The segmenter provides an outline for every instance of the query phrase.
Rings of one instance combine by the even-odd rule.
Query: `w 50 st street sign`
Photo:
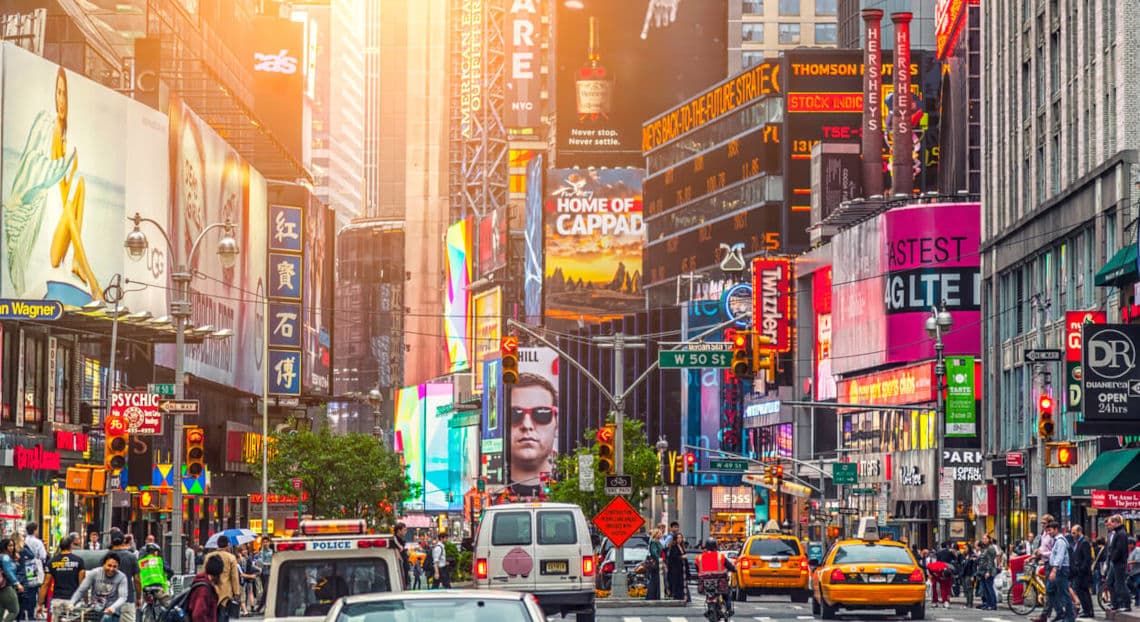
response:
[[[684,349],[674,350],[660,350],[658,357],[658,366],[663,369],[706,368],[731,368],[732,354],[730,343],[692,343],[684,345]]]

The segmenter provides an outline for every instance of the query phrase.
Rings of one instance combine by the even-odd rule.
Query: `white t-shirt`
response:
[[[442,542],[435,544],[432,551],[434,564],[438,568],[442,568],[447,566],[446,552],[446,548]]]

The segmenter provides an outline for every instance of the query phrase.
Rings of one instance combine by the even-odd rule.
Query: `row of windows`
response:
[[[778,0],[778,16],[802,16],[801,0]],[[742,11],[743,15],[760,16],[765,15],[765,0],[742,0]],[[814,0],[814,15],[837,15],[838,0]]]
[[[784,45],[801,43],[801,24],[795,23],[779,23],[778,28],[778,43]],[[814,25],[814,44],[835,44],[837,40],[837,23],[820,23]],[[766,24],[760,23],[743,23],[742,28],[742,42],[747,43],[765,43],[765,37],[764,33]],[[749,66],[755,65],[758,61],[745,64]]]

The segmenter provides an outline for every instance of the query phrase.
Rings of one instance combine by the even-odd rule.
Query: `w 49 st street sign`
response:
[[[659,350],[658,364],[661,369],[705,368],[731,368],[732,352],[729,343],[693,343],[691,344],[683,344],[683,349],[673,350]]]

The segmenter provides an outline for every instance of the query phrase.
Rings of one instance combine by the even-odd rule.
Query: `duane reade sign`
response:
[[[1082,328],[1083,341],[1082,356],[1082,365],[1084,372],[1084,398],[1082,402],[1083,421],[1122,421],[1136,419],[1140,409],[1140,371],[1137,367],[1137,347],[1140,342],[1140,325],[1086,324]]]

